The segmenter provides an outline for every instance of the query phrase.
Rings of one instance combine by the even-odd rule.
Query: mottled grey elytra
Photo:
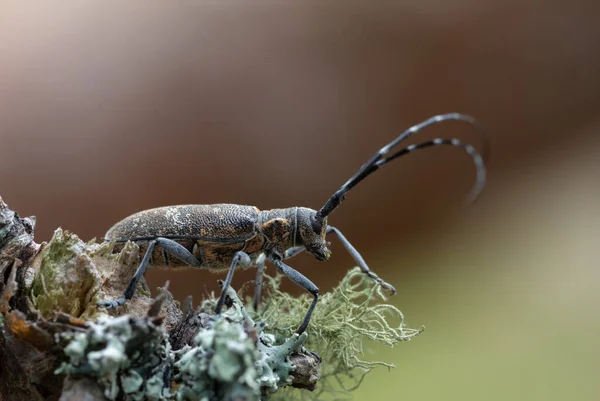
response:
[[[228,270],[216,308],[215,313],[219,314],[222,308],[226,291],[231,282],[236,267],[256,266],[258,271],[255,283],[254,306],[258,308],[265,262],[269,260],[284,274],[296,284],[311,293],[314,298],[303,320],[296,331],[300,334],[306,330],[318,299],[318,288],[305,276],[282,261],[306,250],[320,261],[327,261],[331,254],[325,237],[332,232],[351,255],[363,272],[394,294],[396,289],[371,271],[362,257],[339,230],[327,224],[327,216],[342,203],[348,191],[383,165],[415,150],[440,145],[448,145],[462,149],[471,156],[476,167],[476,182],[469,197],[473,202],[485,186],[486,170],[484,159],[473,146],[456,139],[437,138],[392,151],[398,144],[427,126],[450,120],[461,121],[479,127],[478,123],[471,116],[455,113],[449,113],[432,117],[410,128],[381,149],[350,178],[318,211],[303,207],[295,207],[260,211],[257,207],[233,204],[191,205],[166,206],[138,212],[115,224],[105,235],[105,240],[120,243],[132,241],[138,244],[143,255],[142,261],[127,287],[122,298],[110,301],[100,301],[99,306],[113,308],[123,304],[134,295],[137,284],[147,268],[152,265],[172,266],[189,266],[208,269],[214,271]],[[488,143],[484,140],[484,157],[488,150]]]

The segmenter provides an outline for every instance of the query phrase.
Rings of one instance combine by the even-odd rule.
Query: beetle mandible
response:
[[[338,229],[328,224],[327,218],[343,201],[347,192],[368,176],[385,164],[416,150],[441,145],[448,145],[462,149],[471,156],[476,168],[476,182],[470,193],[469,199],[473,202],[485,186],[486,170],[484,159],[473,146],[456,139],[437,138],[392,151],[399,143],[426,127],[444,121],[452,120],[461,121],[479,127],[475,119],[467,115],[456,113],[450,113],[432,117],[409,128],[380,150],[360,168],[358,172],[336,191],[318,211],[303,207],[265,210],[261,211],[253,206],[230,204],[168,206],[138,212],[115,224],[105,235],[105,239],[120,242],[132,241],[138,243],[144,256],[121,298],[111,301],[101,301],[98,305],[109,309],[123,304],[134,295],[138,283],[149,265],[186,266],[205,268],[215,271],[229,269],[214,311],[220,314],[224,301],[226,291],[231,282],[236,267],[257,266],[257,278],[255,284],[254,305],[258,306],[265,263],[268,259],[282,273],[313,296],[313,300],[303,320],[297,330],[298,335],[305,331],[317,302],[319,293],[318,287],[304,275],[286,264],[284,260],[292,257],[303,251],[307,251],[320,261],[327,261],[331,255],[326,238],[326,234],[334,234],[350,254],[362,271],[392,293],[396,292],[395,288],[371,271],[359,253]],[[483,155],[487,151],[487,143]]]

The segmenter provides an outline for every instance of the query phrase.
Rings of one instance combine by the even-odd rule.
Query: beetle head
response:
[[[329,259],[331,252],[328,248],[328,244],[325,240],[327,228],[327,218],[319,221],[316,217],[317,211],[307,208],[299,207],[297,213],[297,224],[296,228],[297,232],[297,241],[302,243],[308,252],[315,256],[318,261],[325,261]]]

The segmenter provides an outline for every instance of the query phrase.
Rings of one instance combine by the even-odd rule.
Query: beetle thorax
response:
[[[323,261],[328,259],[331,253],[327,247],[327,243],[325,239],[327,227],[327,221],[326,217],[321,225],[316,218],[316,211],[312,209],[301,207],[283,209],[273,209],[265,211],[261,211],[258,223],[258,230],[263,235],[267,242],[266,248],[283,255],[288,248],[299,246],[304,246],[308,252],[315,256],[318,260]]]
[[[258,230],[263,236],[267,242],[267,247],[283,255],[286,249],[296,246],[295,244],[296,240],[296,208],[289,208],[285,209],[273,209],[260,212],[258,223]]]

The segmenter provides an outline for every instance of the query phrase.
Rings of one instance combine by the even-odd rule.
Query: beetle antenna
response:
[[[439,138],[408,146],[390,154],[392,149],[412,135],[431,125],[450,120],[466,122],[478,128],[484,133],[479,123],[472,116],[456,113],[450,113],[434,116],[409,128],[388,144],[382,148],[360,168],[358,172],[353,176],[337,191],[332,195],[321,209],[317,212],[316,219],[321,221],[340,205],[345,198],[346,193],[365,178],[387,163],[416,150],[441,145],[450,145],[461,149],[471,156],[476,168],[476,181],[468,197],[470,203],[474,202],[485,186],[486,176],[485,160],[489,158],[489,142],[486,136],[483,137],[484,143],[482,155],[474,147],[457,139],[449,139]]]

